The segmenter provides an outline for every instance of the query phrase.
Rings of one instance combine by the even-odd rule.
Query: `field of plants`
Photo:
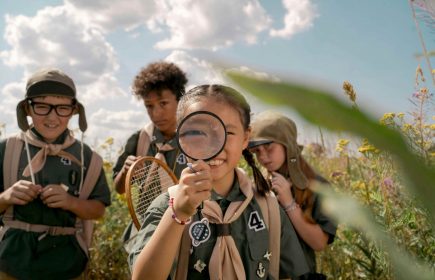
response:
[[[340,219],[339,227],[335,241],[327,250],[318,254],[318,269],[332,279],[403,279],[404,275],[398,275],[402,270],[411,273],[421,271],[421,279],[429,279],[435,275],[435,239],[433,220],[431,213],[416,196],[409,177],[403,175],[407,172],[399,162],[404,156],[375,146],[369,142],[370,138],[350,136],[341,138],[332,146],[329,139],[319,129],[321,142],[305,144],[304,155],[317,171],[331,182],[331,186],[319,186],[319,190],[326,189],[333,192],[332,196],[346,195],[354,200],[332,200],[328,202],[344,204],[340,211],[349,215],[351,220],[362,220],[357,224],[344,222]],[[424,85],[423,71],[418,67],[416,73],[416,92],[410,95],[410,105],[412,109],[410,113],[386,113],[378,122],[384,129],[398,131],[417,160],[430,170],[434,172],[435,158],[435,120],[433,96]],[[105,217],[97,223],[89,273],[90,279],[129,279],[129,272],[126,255],[121,240],[122,232],[130,219],[124,198],[113,191],[113,205],[107,209]],[[346,81],[343,85],[344,93],[349,97],[351,110],[358,113],[357,95],[351,84]],[[109,178],[112,164],[111,155],[113,141],[109,138],[100,149],[102,154],[109,155],[105,167]],[[432,198],[435,193],[433,182],[425,182],[431,190]],[[368,210],[370,219],[363,220],[361,213]],[[373,225],[381,229],[379,233],[373,235]],[[397,254],[392,254],[392,247],[400,248]],[[246,165],[241,161],[241,167]],[[391,139],[392,146],[395,139]]]

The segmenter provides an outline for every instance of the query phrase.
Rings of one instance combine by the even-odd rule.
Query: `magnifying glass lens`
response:
[[[177,130],[178,142],[180,148],[186,156],[195,160],[201,159],[206,160],[213,158],[223,149],[226,139],[226,130],[222,120],[212,113],[204,111],[200,111],[189,115],[181,122]]]

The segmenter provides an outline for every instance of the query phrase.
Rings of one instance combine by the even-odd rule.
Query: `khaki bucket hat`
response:
[[[61,70],[53,68],[46,69],[43,69],[36,72],[28,79],[26,86],[26,92],[25,99],[19,102],[17,106],[17,119],[19,128],[24,131],[29,130],[29,125],[27,118],[26,106],[29,99],[40,96],[62,96],[69,97],[75,100],[77,108],[75,114],[79,114],[79,129],[83,132],[87,129],[87,125],[84,106],[76,99],[76,89],[73,80]]]
[[[252,130],[249,146],[253,147],[262,143],[268,143],[273,142],[278,143],[284,146],[286,150],[286,158],[287,170],[291,180],[298,189],[305,189],[308,185],[308,181],[304,173],[302,172],[299,157],[301,154],[303,146],[297,144],[297,128],[295,123],[287,117],[279,113],[271,111],[266,111],[257,115],[251,124]]]

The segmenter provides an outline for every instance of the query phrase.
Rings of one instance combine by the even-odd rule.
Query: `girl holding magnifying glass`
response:
[[[215,157],[193,161],[190,167],[183,170],[178,185],[156,198],[148,209],[136,243],[129,257],[129,262],[132,268],[132,279],[277,279],[298,277],[308,272],[308,266],[294,229],[283,210],[279,211],[280,229],[279,239],[281,250],[271,252],[268,245],[269,237],[268,230],[264,222],[263,214],[254,193],[255,189],[262,195],[268,195],[269,186],[255,165],[252,156],[247,149],[250,131],[250,108],[244,97],[234,89],[220,85],[202,85],[192,89],[179,100],[177,115],[179,122],[183,123],[182,119],[196,112],[203,111],[211,113],[221,120],[225,128],[226,138],[223,146]],[[256,175],[254,187],[247,175],[236,167],[243,153]],[[180,137],[188,134],[198,141],[198,137],[206,137],[209,130],[203,130],[201,122],[196,122],[197,128],[180,133]],[[270,259],[279,255],[279,272],[272,276],[269,269]],[[203,222],[207,226],[197,227]],[[203,203],[201,211],[196,210]],[[213,128],[209,131],[220,131]]]
[[[301,155],[302,147],[297,144],[297,128],[293,121],[280,113],[269,111],[257,115],[252,124],[251,140],[249,144],[250,151],[255,154],[258,161],[266,169],[270,176],[272,190],[276,193],[279,201],[295,228],[310,267],[310,273],[298,279],[327,279],[324,275],[316,272],[315,251],[321,251],[329,244],[333,242],[336,231],[336,226],[321,210],[321,202],[316,194],[310,189],[310,185],[315,181],[327,183],[325,179],[315,173]]]

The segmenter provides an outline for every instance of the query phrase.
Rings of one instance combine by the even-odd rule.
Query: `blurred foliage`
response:
[[[434,125],[427,122],[426,110],[432,96],[424,86],[419,85],[411,100],[415,108],[408,119],[402,114],[387,113],[379,122],[360,111],[356,103],[357,93],[349,82],[344,83],[343,88],[351,103],[350,107],[325,91],[287,82],[279,82],[260,79],[234,72],[228,72],[229,76],[236,84],[263,101],[272,105],[287,106],[298,112],[306,119],[314,124],[322,126],[334,131],[348,131],[362,137],[358,150],[358,155],[349,153],[350,139],[342,139],[338,140],[335,152],[325,151],[323,144],[313,143],[304,150],[304,155],[315,168],[332,182],[333,192],[322,186],[317,188],[325,197],[325,209],[340,222],[335,242],[326,250],[318,255],[319,270],[333,279],[435,279],[435,239],[433,228],[435,217],[435,191],[434,187],[435,177],[433,148],[435,143]]]
[[[105,216],[96,222],[93,239],[93,245],[90,251],[91,258],[88,267],[88,279],[103,280],[124,280],[131,279],[127,261],[127,254],[123,247],[122,236],[124,230],[130,220],[130,217],[126,201],[123,195],[119,195],[114,189],[111,189],[112,197],[112,202],[111,206],[106,208]],[[113,186],[111,176],[112,162],[105,161],[104,166],[109,185]]]
[[[327,151],[323,143],[311,143],[304,148],[304,156],[316,170],[330,181],[332,187],[318,186],[319,190],[326,196],[325,206],[340,222],[335,241],[324,251],[318,254],[318,270],[327,275],[329,279],[435,279],[435,236],[433,231],[434,207],[428,204],[435,197],[433,166],[435,162],[435,134],[434,116],[427,115],[432,96],[423,86],[416,83],[416,90],[410,99],[415,109],[410,113],[386,113],[378,122],[360,112],[356,103],[357,93],[348,81],[342,86],[351,103],[347,106],[322,92],[284,83],[273,83],[238,76],[239,81],[249,89],[255,88],[255,94],[261,98],[263,93],[267,93],[267,97],[272,104],[290,105],[308,119],[316,124],[325,126],[333,130],[347,130],[362,136],[360,140],[342,139],[338,140],[334,151]],[[124,198],[112,190],[112,205],[107,208],[105,217],[97,223],[88,274],[90,279],[130,279],[126,254],[121,241],[122,234],[130,219]],[[109,182],[111,182],[112,154],[113,139],[108,139],[98,148],[105,159],[105,166]],[[251,170],[243,159],[239,165],[251,175]],[[356,146],[357,153],[351,153],[351,145]],[[275,92],[280,95],[278,101],[274,100]],[[417,180],[413,180],[417,176],[422,176]],[[292,96],[298,94],[302,98]]]

